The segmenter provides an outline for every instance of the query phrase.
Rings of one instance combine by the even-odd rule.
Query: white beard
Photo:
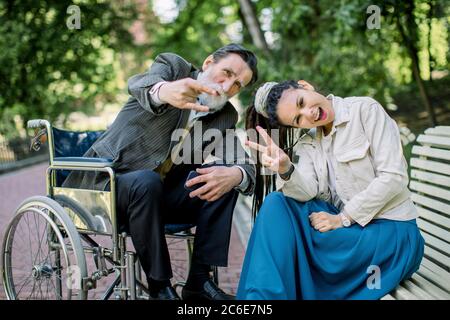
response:
[[[206,72],[201,72],[198,76],[198,80],[201,84],[216,90],[219,94],[218,96],[214,96],[206,93],[202,93],[198,96],[198,100],[201,105],[208,106],[210,112],[214,112],[222,109],[228,100],[228,96],[225,93],[220,85],[216,83],[210,82],[208,78],[208,71],[204,71]]]

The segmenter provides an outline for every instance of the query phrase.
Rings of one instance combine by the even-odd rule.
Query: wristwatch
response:
[[[347,217],[345,214],[345,213],[342,212],[339,214],[342,222],[342,224],[344,227],[348,227],[351,226],[351,222]]]
[[[295,166],[291,163],[289,170],[285,173],[281,174],[282,173],[279,173],[280,177],[284,180],[289,180],[290,178],[290,177],[295,169]]]

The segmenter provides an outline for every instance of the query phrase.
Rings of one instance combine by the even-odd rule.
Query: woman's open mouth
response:
[[[326,111],[325,111],[320,107],[318,107],[318,113],[316,118],[315,121],[322,121],[326,119],[327,115]]]

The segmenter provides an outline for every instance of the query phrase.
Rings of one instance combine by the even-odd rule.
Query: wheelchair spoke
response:
[[[28,285],[32,279],[31,274],[29,277],[24,280],[22,285],[18,292],[17,291],[17,296],[20,296],[20,293],[25,286],[26,285]]]
[[[35,260],[33,260],[33,263],[36,263],[36,257],[38,257],[40,249],[39,236],[39,232],[40,230],[37,224],[36,220],[36,216],[33,212],[33,216],[34,220],[37,234],[36,233],[37,237],[36,240],[38,240],[39,247],[38,248],[35,258]]]
[[[40,295],[42,298],[43,293],[42,292],[42,281],[39,281],[39,288],[38,286]]]
[[[39,234],[40,230],[38,228],[37,230],[38,240],[38,244],[39,246],[37,252],[37,256],[39,257],[39,261],[42,261],[41,256],[42,248],[42,244],[44,236],[47,232],[46,228],[43,228],[42,234],[39,238]],[[36,260],[34,262],[36,265]]]
[[[29,248],[30,250],[30,263],[33,263],[33,255],[31,237],[30,223],[29,222],[28,215],[24,215],[25,217],[26,222],[28,229]]]
[[[34,290],[36,285],[36,281],[33,281],[33,286],[31,290],[30,294],[27,299],[28,300],[31,298],[34,292]]]

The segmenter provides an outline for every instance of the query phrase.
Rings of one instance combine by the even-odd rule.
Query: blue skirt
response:
[[[279,192],[273,192],[267,196],[257,217],[247,248],[237,294],[237,299],[248,299],[252,300],[269,299],[379,299],[394,289],[401,281],[410,277],[419,267],[424,252],[424,241],[414,220],[406,221],[396,221],[384,219],[374,219],[364,227],[354,224],[350,227],[338,229],[322,233],[312,228],[308,216],[313,212],[325,211],[334,214],[339,214],[338,209],[329,203],[317,199],[302,203],[285,196]]]

